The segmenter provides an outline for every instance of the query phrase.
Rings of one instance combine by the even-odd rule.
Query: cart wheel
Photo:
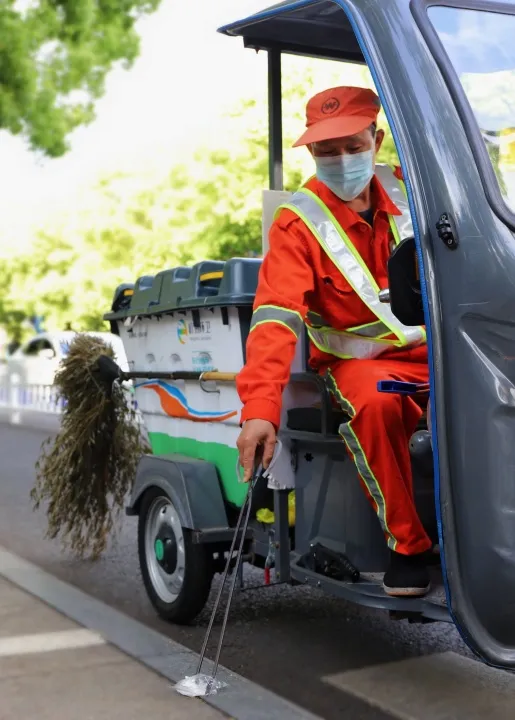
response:
[[[171,500],[164,491],[158,488],[152,488],[145,493],[141,505],[138,524],[138,547],[141,572],[147,593],[151,602],[159,615],[165,620],[179,624],[186,624],[192,621],[205,606],[210,590],[213,575],[211,558],[206,547],[199,544],[193,544],[190,531],[182,528],[179,516]]]

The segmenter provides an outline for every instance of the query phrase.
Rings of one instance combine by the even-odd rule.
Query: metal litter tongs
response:
[[[247,493],[239,514],[227,560],[210,619],[200,654],[196,675],[186,677],[174,686],[178,693],[192,697],[204,696],[215,693],[227,684],[216,680],[217,672],[232,600],[238,576],[238,569],[240,565],[251,511],[253,491],[256,483],[262,471],[262,467],[259,465],[248,485]],[[238,536],[241,531],[241,535],[231,583],[228,596],[213,668],[211,675],[202,674],[201,671],[216,616],[231,564]],[[236,471],[241,483],[240,467],[238,462]]]

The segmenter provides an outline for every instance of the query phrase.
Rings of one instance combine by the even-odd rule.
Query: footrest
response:
[[[392,394],[405,395],[429,395],[430,387],[429,383],[416,383],[388,380],[387,380],[377,382],[377,389],[379,392]]]
[[[345,554],[334,551],[318,543],[311,546],[310,551],[301,557],[298,562],[299,566],[309,568],[312,572],[341,581],[349,579],[353,582],[359,581],[360,577],[360,572],[349,560]]]

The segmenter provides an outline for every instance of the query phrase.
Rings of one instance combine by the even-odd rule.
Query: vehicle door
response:
[[[436,500],[444,574],[452,615],[465,640],[483,659],[497,666],[515,668],[515,235],[515,4],[480,0],[388,0],[378,3],[362,0],[343,2],[372,71],[393,130],[405,174],[414,221],[427,326],[431,378]]]
[[[57,360],[55,350],[49,339],[39,337],[31,340],[26,343],[8,359],[10,382],[22,386],[28,386],[47,385],[52,384],[57,364]]]
[[[41,346],[41,338],[37,337],[24,343],[13,355],[9,356],[7,360],[10,382],[15,385],[24,386],[35,384],[38,374],[38,353]]]

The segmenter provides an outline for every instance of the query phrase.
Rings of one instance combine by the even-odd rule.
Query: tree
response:
[[[0,128],[26,137],[32,149],[51,157],[62,156],[67,150],[67,137],[73,129],[92,120],[94,116],[94,102],[103,94],[106,75],[117,61],[122,61],[129,68],[139,52],[139,40],[135,25],[138,18],[157,9],[162,0],[0,0]]]

